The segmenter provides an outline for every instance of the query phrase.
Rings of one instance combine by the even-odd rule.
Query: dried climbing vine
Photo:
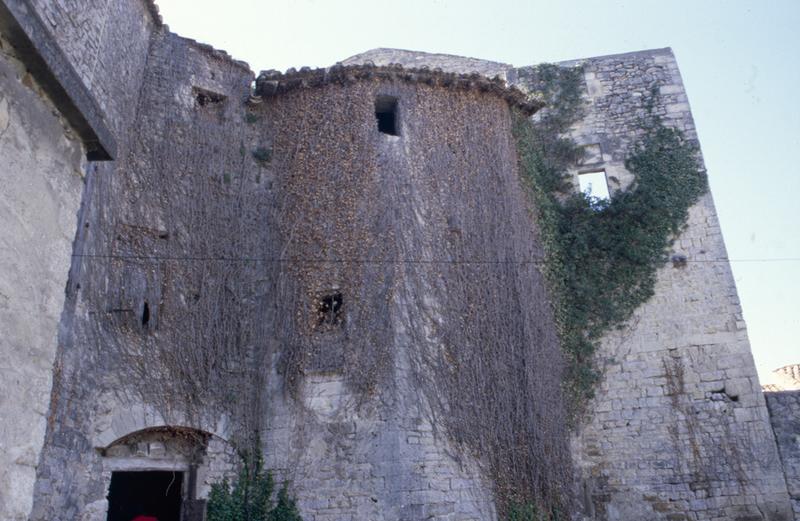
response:
[[[363,405],[383,406],[381,414],[430,425],[457,459],[465,455],[485,466],[501,511],[514,502],[535,502],[544,511],[569,510],[571,475],[567,425],[560,385],[563,364],[544,281],[535,259],[541,258],[523,191],[514,173],[517,161],[506,101],[475,89],[446,89],[424,84],[404,85],[363,82],[295,90],[261,104],[262,119],[275,125],[272,162],[276,177],[280,256],[290,261],[282,269],[276,297],[288,311],[276,327],[283,349],[280,367],[290,393],[301,400],[303,375],[317,371],[341,371],[354,398]],[[373,104],[378,89],[388,89],[401,100],[402,135],[397,142],[377,132]],[[345,318],[337,329],[319,320],[315,307],[324,295],[341,293]]]
[[[597,341],[652,294],[656,269],[663,264],[665,248],[686,219],[686,211],[706,188],[692,145],[653,118],[647,125],[627,165],[637,177],[635,187],[604,204],[567,191],[566,167],[580,152],[563,134],[581,116],[579,72],[547,65],[538,69],[537,89],[551,106],[532,122],[519,115],[510,120],[504,99],[464,87],[452,90],[425,84],[392,88],[411,102],[402,115],[414,137],[399,151],[386,146],[380,155],[372,105],[377,79],[287,92],[238,119],[203,115],[164,131],[177,137],[158,157],[168,168],[146,167],[120,182],[132,185],[117,191],[127,219],[137,222],[163,221],[168,235],[126,229],[108,267],[110,285],[149,295],[148,326],[140,301],[125,294],[108,297],[104,287],[94,287],[96,302],[111,300],[106,320],[93,322],[93,339],[113,374],[124,374],[147,403],[157,403],[166,419],[177,408],[187,423],[200,426],[223,415],[231,419],[237,447],[254,447],[265,413],[263,402],[268,373],[276,362],[290,396],[301,402],[303,376],[316,371],[343,372],[350,391],[363,404],[378,396],[387,410],[416,408],[459,454],[467,453],[486,467],[501,514],[521,519],[570,511],[572,471],[568,443],[568,410],[574,413],[590,394],[596,377],[591,358]],[[342,321],[320,320],[320,303],[341,298]],[[533,196],[538,218],[532,228],[528,201],[513,173],[517,167]],[[135,316],[133,321],[113,316],[116,308]],[[196,148],[217,150],[217,154],[197,154]],[[138,205],[134,193],[150,205]]]
[[[281,307],[274,334],[282,346],[278,367],[291,396],[302,400],[300,385],[306,373],[332,371],[346,374],[353,397],[362,402],[369,400],[389,379],[393,360],[391,315],[385,310],[392,298],[394,269],[391,260],[396,259],[384,180],[380,178],[374,144],[359,137],[372,134],[373,115],[368,85],[356,84],[345,89],[333,86],[327,89],[298,90],[265,102],[259,110],[275,129],[273,161],[270,167],[275,173],[276,242],[282,262],[275,274],[278,283],[275,296]],[[330,320],[324,316],[325,301],[338,301],[340,319]],[[357,105],[353,100],[368,100]]]
[[[133,403],[143,403],[156,409],[166,423],[212,431],[224,417],[230,442],[239,449],[251,451],[265,415],[260,390],[265,385],[270,349],[268,296],[275,282],[265,277],[263,265],[243,260],[267,257],[268,234],[258,223],[268,203],[253,180],[261,162],[270,160],[266,150],[252,155],[245,149],[252,129],[242,123],[239,107],[199,106],[166,121],[150,143],[150,133],[141,131],[146,137],[130,155],[151,161],[128,160],[126,174],[114,182],[115,212],[107,233],[107,265],[95,260],[91,268],[106,271],[93,274],[93,280],[108,280],[108,285],[86,283],[85,292],[101,312],[101,319],[89,321],[88,342],[98,345],[97,358],[116,379],[108,386],[119,394],[133,395]],[[159,145],[160,135],[172,136],[168,146]],[[108,200],[100,203],[107,212]]]

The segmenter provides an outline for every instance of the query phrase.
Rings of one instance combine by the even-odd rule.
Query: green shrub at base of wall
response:
[[[264,471],[261,456],[252,464],[248,465],[247,459],[243,458],[244,463],[235,484],[231,487],[227,480],[212,485],[207,506],[207,521],[302,521],[294,500],[290,498],[285,483],[278,492],[276,501],[273,501],[274,481],[270,471]]]

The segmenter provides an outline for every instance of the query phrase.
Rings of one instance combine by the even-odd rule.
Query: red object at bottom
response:
[[[158,521],[158,519],[154,517],[150,516],[145,516],[141,515],[136,517],[131,521]]]

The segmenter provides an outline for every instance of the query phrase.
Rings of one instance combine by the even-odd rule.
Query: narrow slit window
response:
[[[581,192],[592,199],[606,201],[610,198],[605,169],[600,171],[589,172],[579,174],[579,184]]]
[[[343,298],[342,293],[338,292],[322,296],[319,300],[317,306],[317,316],[318,324],[322,326],[341,326],[343,323]]]
[[[377,96],[375,104],[375,114],[377,121],[379,132],[390,135],[398,136],[398,107],[397,98],[389,96]]]
[[[143,305],[142,313],[141,318],[141,324],[143,328],[147,328],[150,320],[150,314],[149,305],[147,301],[145,301]]]

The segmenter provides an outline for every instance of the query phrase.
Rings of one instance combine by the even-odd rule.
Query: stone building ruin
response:
[[[800,520],[799,391],[760,388],[730,268],[727,257],[710,193],[697,200],[656,279],[655,292],[622,327],[604,335],[594,359],[601,377],[579,421],[568,427],[556,320],[541,263],[545,255],[542,232],[520,179],[513,114],[536,118],[549,108],[531,95],[537,69],[459,57],[378,48],[326,69],[260,73],[224,53],[170,32],[150,0],[83,1],[1,0],[0,5],[0,156],[5,184],[0,197],[0,322],[2,326],[0,384],[0,520],[121,520],[129,503],[166,487],[160,514],[202,520],[211,485],[237,476],[242,447],[256,443],[266,466],[290,489],[305,520],[498,520],[498,460],[475,449],[475,442],[497,449],[508,433],[471,441],[455,417],[474,427],[486,410],[518,407],[529,421],[530,451],[512,458],[541,462],[527,477],[546,496],[563,496],[575,520]],[[583,173],[604,173],[612,192],[628,190],[635,181],[625,162],[642,133],[640,120],[647,110],[694,142],[697,136],[675,58],[669,48],[558,63],[564,69],[580,66],[581,118],[567,133],[585,152],[569,169],[575,186]],[[455,374],[468,353],[480,359],[487,344],[497,356],[488,380]],[[537,400],[528,404],[513,395],[522,381]],[[440,384],[451,377],[463,387],[450,394]],[[497,405],[482,388],[507,398]]]

